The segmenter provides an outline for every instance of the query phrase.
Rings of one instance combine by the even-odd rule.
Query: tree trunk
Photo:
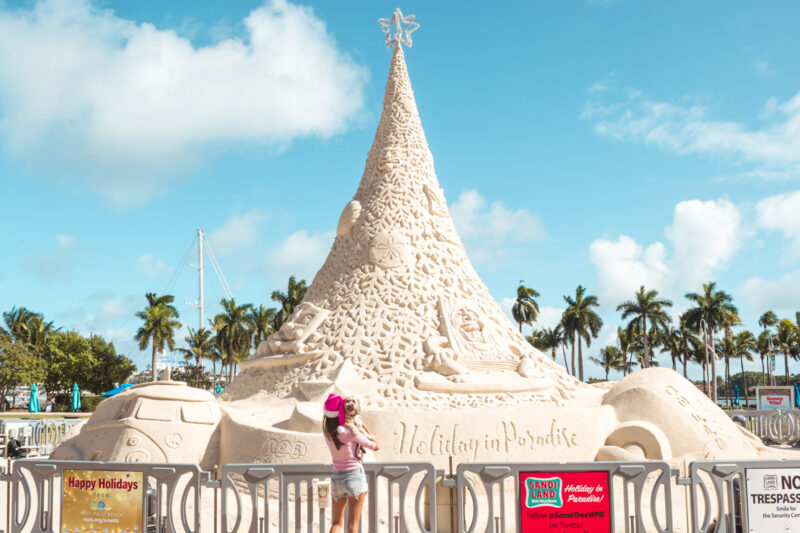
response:
[[[726,402],[728,407],[732,407],[731,395],[730,378],[730,374],[729,357],[730,356],[726,355],[725,360],[725,376],[726,398]]]
[[[702,363],[703,379],[703,383],[706,395],[710,398],[711,397],[711,393],[710,388],[708,382],[707,375],[708,371],[707,366],[705,360]]]
[[[743,380],[744,393],[745,397],[745,408],[749,408],[749,402],[747,384],[747,380],[743,365],[744,357],[741,357],[740,361]]]
[[[554,362],[556,361],[556,348],[555,346],[551,348],[551,355]]]
[[[200,362],[200,358],[199,353],[196,357],[195,379],[195,387],[199,387],[199,374]]]
[[[716,370],[716,354],[713,349],[714,343],[713,332],[710,332],[710,337],[711,357],[710,361],[711,369],[711,382],[712,400],[716,405],[717,401],[717,393]]]
[[[154,341],[152,344],[152,356],[151,377],[154,382],[158,380],[157,371],[157,353],[156,344]]]
[[[580,335],[578,335],[578,356],[579,374],[579,378],[582,383],[584,380],[583,366],[582,349],[582,339]]]
[[[645,314],[643,317],[643,344],[644,350],[643,365],[644,369],[649,367],[648,345],[647,326],[647,318]]]
[[[687,374],[687,364],[688,354],[684,353],[683,355],[682,353],[683,374],[684,378],[688,379]]]
[[[765,374],[765,354],[761,352],[760,356],[761,356],[762,376],[762,383],[764,383],[766,379]]]
[[[675,354],[671,352],[672,363],[672,367],[673,371],[676,371],[676,364],[677,366]]]
[[[565,365],[565,370],[566,368],[567,373],[570,373],[570,367],[568,363],[564,342],[561,345],[563,357]]]
[[[575,342],[575,338],[576,336],[573,332],[573,337],[571,345],[571,363],[572,373],[573,377],[577,377],[576,372],[576,365]]]
[[[785,361],[785,381],[784,385],[788,386],[790,384],[789,363],[789,353],[788,349],[784,349]]]
[[[216,359],[212,359],[212,382],[213,380],[212,386],[214,390],[215,395],[216,393],[217,378],[216,371]]]
[[[628,355],[626,351],[623,351],[623,376],[624,378],[627,374],[628,370],[630,366],[630,363],[628,359]]]

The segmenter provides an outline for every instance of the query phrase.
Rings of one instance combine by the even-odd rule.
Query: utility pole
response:
[[[189,265],[198,270],[198,300],[194,302],[186,302],[186,304],[194,306],[198,309],[198,330],[204,327],[204,291],[203,287],[204,283],[203,259],[204,239],[203,241],[204,233],[202,229],[198,229],[197,232],[198,246],[197,265]]]

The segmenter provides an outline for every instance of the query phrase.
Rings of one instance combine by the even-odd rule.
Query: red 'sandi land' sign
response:
[[[609,472],[521,472],[519,476],[520,490],[520,533],[562,532],[579,533],[610,533],[610,511]]]

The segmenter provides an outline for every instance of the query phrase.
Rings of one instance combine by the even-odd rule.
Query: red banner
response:
[[[608,472],[521,472],[519,476],[520,502],[520,533],[562,532],[577,533],[610,533],[611,526],[610,511],[609,476]]]

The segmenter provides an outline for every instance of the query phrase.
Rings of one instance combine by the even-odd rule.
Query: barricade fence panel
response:
[[[50,454],[66,433],[73,427],[87,420],[87,418],[63,418],[15,419],[0,419],[0,435],[6,443],[11,438],[18,439],[28,453],[45,456]],[[4,447],[0,453],[4,458],[6,451]]]
[[[671,469],[665,462],[648,461],[635,463],[621,462],[556,463],[463,463],[458,466],[456,480],[457,509],[456,529],[457,533],[497,533],[509,531],[623,531],[627,533],[651,532],[666,533],[673,531]]]
[[[744,461],[697,461],[689,464],[686,478],[663,462],[511,463],[462,463],[454,476],[448,477],[428,463],[365,463],[369,491],[359,531],[396,533],[451,531],[461,533],[486,533],[572,530],[605,531],[632,533],[669,533],[676,530],[673,525],[687,523],[692,533],[769,533],[792,530],[800,522],[800,460],[752,460]],[[70,503],[81,480],[103,479],[119,488],[119,480],[140,479],[142,486],[139,522],[144,525],[132,533],[212,533],[327,532],[331,526],[332,510],[329,464],[231,464],[223,466],[214,476],[193,464],[111,463],[25,459],[0,463],[0,533],[75,533],[75,529],[66,529],[61,520],[67,507],[74,522],[76,506]],[[455,498],[438,502],[454,513],[453,529],[445,518],[437,523],[437,487],[454,487]],[[687,497],[687,508],[672,505],[678,494]],[[102,523],[78,530],[104,532]],[[99,494],[116,511],[113,495]],[[70,495],[64,493],[65,482],[70,488]]]
[[[800,410],[733,410],[727,412],[731,417],[742,416],[745,420],[745,427],[760,438],[766,443],[788,446],[792,446],[800,443]]]
[[[289,531],[328,532],[332,519],[330,491],[331,464],[262,465],[246,464],[229,464],[221,469],[221,531],[228,533],[238,532],[267,533],[273,531],[284,533]],[[432,533],[436,532],[436,472],[430,463],[364,463],[368,486],[368,494],[360,524],[360,531],[399,533],[413,531]]]
[[[733,533],[738,532],[765,533],[800,530],[800,460],[744,460],[740,461],[694,461],[689,468],[691,514],[694,533]]]
[[[3,476],[10,496],[5,529],[11,533],[52,533],[62,531],[62,521],[65,517],[62,506],[62,495],[66,486],[72,492],[85,494],[85,510],[107,508],[107,519],[88,516],[69,516],[70,520],[78,523],[81,531],[97,531],[114,530],[124,510],[123,503],[111,496],[111,489],[125,491],[135,490],[140,503],[138,510],[144,517],[144,530],[150,533],[199,533],[201,523],[201,481],[204,474],[197,465],[141,463],[104,463],[85,461],[59,461],[24,459],[13,461],[11,470]],[[111,477],[112,473],[122,473],[123,477],[118,480]],[[74,525],[63,527],[75,532]]]

